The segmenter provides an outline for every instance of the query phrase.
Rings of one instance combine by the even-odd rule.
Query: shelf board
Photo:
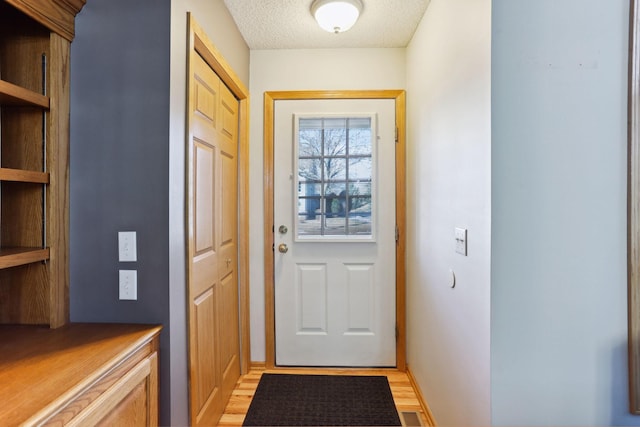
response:
[[[50,109],[50,101],[49,97],[40,94],[5,81],[0,80],[0,104],[5,105],[28,106],[32,106],[41,107],[46,109]]]
[[[49,259],[49,248],[35,248],[13,247],[0,248],[0,269],[2,269],[43,261]]]
[[[44,172],[39,172],[22,170],[16,169],[4,168],[0,168],[0,181],[8,181],[30,183],[34,183],[49,184],[49,174]]]

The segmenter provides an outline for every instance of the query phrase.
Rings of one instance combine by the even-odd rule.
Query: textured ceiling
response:
[[[329,33],[319,28],[310,11],[312,0],[223,0],[226,5],[250,49],[338,48],[360,48],[405,47],[411,39],[428,5],[429,0],[363,0],[364,7],[361,16],[352,29],[340,34]]]

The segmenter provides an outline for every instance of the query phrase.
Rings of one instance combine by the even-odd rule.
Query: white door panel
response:
[[[395,101],[391,99],[369,100],[297,100],[275,101],[274,189],[276,364],[286,366],[396,366],[395,323]],[[296,137],[297,120],[310,117],[336,117],[336,115],[358,118],[370,115],[374,127],[371,157],[361,156],[356,149],[343,149],[350,154],[328,155],[319,160],[324,181],[314,186],[314,194],[300,189],[311,181],[299,171],[298,162],[306,161]],[[342,162],[345,171],[332,172],[324,166],[330,161]],[[361,170],[372,170],[371,180],[358,180]],[[320,224],[327,235],[319,236],[303,234],[319,230]],[[345,236],[331,235],[336,225]],[[289,249],[285,254],[278,250],[282,243]],[[329,175],[337,177],[334,184],[327,183]],[[339,189],[341,185],[346,191],[329,190],[331,185]],[[322,151],[329,150],[323,136]],[[278,230],[282,224],[288,229],[284,234]]]

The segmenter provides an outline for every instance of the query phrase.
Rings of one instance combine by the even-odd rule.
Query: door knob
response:
[[[282,243],[280,245],[279,243],[278,249],[280,253],[287,253],[288,251],[288,246],[286,244]]]
[[[279,233],[284,234],[286,234],[288,232],[288,228],[284,225],[280,225],[282,226],[279,226]]]

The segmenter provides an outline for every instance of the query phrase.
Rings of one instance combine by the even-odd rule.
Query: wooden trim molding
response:
[[[396,125],[398,129],[398,140],[396,150],[396,220],[398,228],[398,240],[396,244],[396,324],[398,333],[396,345],[396,368],[401,371],[406,371],[406,302],[405,279],[405,235],[406,223],[405,219],[406,201],[405,179],[406,149],[406,95],[404,90],[349,90],[345,91],[273,91],[264,93],[264,160],[264,261],[265,303],[265,364],[267,369],[275,369],[275,306],[274,283],[274,253],[273,249],[274,239],[274,183],[274,115],[275,101],[280,100],[359,99],[395,99]]]
[[[250,370],[252,371],[257,370],[262,371],[266,369],[266,365],[265,362],[252,361],[250,366]]]
[[[265,362],[266,368],[275,368],[275,329],[274,258],[274,158],[274,109],[277,96],[273,96],[268,91],[264,95],[264,143],[263,154],[264,200],[264,249],[265,317]]]
[[[629,63],[628,108],[628,252],[628,337],[629,383],[629,404],[630,412],[634,414],[640,414],[640,18],[638,8],[638,0],[630,0],[630,40]]]
[[[50,125],[47,146],[47,160],[49,164],[47,168],[50,174],[50,184],[47,191],[48,211],[48,238],[50,242],[60,242],[64,244],[52,245],[49,264],[50,272],[50,327],[58,327],[68,323],[70,319],[69,302],[69,285],[70,281],[69,266],[69,231],[70,227],[69,212],[70,189],[69,184],[70,156],[69,142],[70,128],[70,68],[67,61],[70,56],[70,44],[63,37],[52,33],[50,39],[51,55],[49,63],[51,75],[59,76],[59,79],[51,79],[49,90],[52,106],[48,118]]]
[[[245,86],[229,64],[206,36],[204,30],[199,26],[190,13],[188,14],[190,33],[190,44],[194,49],[216,73],[239,101],[239,149],[238,172],[238,228],[239,232],[238,241],[238,275],[240,305],[239,309],[241,358],[241,373],[246,374],[250,367],[250,294],[249,271],[249,134],[249,91]]]
[[[4,0],[40,23],[69,41],[73,41],[75,34],[75,17],[85,5],[86,0]]]
[[[422,393],[421,389],[418,384],[409,366],[407,366],[406,372],[413,389],[420,403],[422,409],[424,413],[427,420],[428,426],[436,427],[437,425],[436,421]]]
[[[397,128],[396,161],[396,222],[398,233],[396,243],[396,322],[397,329],[396,356],[396,367],[402,371],[406,371],[406,299],[405,280],[406,202],[406,175],[405,171],[406,165],[406,93],[402,91],[396,95],[396,124]]]

